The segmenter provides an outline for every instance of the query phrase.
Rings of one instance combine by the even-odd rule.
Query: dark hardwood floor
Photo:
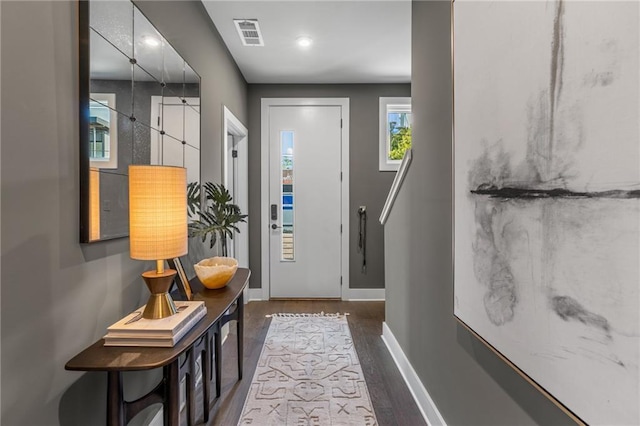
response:
[[[223,346],[222,395],[211,407],[208,425],[236,425],[241,413],[270,322],[266,315],[273,313],[315,313],[319,312],[332,313],[349,313],[348,321],[378,421],[381,426],[393,425],[410,426],[426,425],[390,354],[381,338],[382,326],[384,319],[384,302],[354,302],[306,300],[295,301],[289,300],[263,302],[250,302],[245,306],[244,373],[243,380],[237,382],[235,323],[231,323],[231,332]]]

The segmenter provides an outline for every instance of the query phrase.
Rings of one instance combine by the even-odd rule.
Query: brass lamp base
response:
[[[159,319],[168,317],[177,313],[176,307],[171,297],[168,292],[176,274],[176,270],[168,269],[159,273],[154,270],[144,272],[142,276],[151,294],[144,310],[142,317],[146,319]]]

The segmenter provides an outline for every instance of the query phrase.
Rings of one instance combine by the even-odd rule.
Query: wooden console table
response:
[[[206,424],[209,415],[211,382],[215,372],[216,397],[220,397],[221,369],[221,327],[232,319],[237,321],[238,378],[242,380],[244,291],[250,275],[250,270],[240,267],[227,286],[218,290],[211,290],[204,288],[197,278],[192,279],[190,283],[194,292],[193,300],[203,300],[207,308],[207,315],[172,348],[145,347],[104,347],[104,339],[99,340],[77,355],[65,365],[65,369],[76,371],[106,371],[108,375],[107,390],[107,425],[125,425],[137,414],[145,408],[156,403],[163,403],[164,426],[175,426],[179,424],[180,399],[179,394],[180,381],[186,377],[188,421],[189,425],[195,424],[195,373],[196,359],[200,358],[202,369],[204,420]],[[123,395],[123,386],[122,373],[126,371],[136,371],[153,369],[163,367],[163,377],[159,384],[150,392],[134,401],[125,401]],[[211,371],[213,357],[215,371]]]

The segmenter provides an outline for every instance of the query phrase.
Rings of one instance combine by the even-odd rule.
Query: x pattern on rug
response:
[[[239,423],[241,425],[293,425],[297,426],[354,425],[373,426],[377,423],[360,364],[354,347],[346,317],[342,315],[311,315],[297,316],[285,314],[273,317]]]

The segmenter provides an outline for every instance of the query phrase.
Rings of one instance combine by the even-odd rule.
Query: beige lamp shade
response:
[[[130,258],[141,260],[166,260],[184,255],[188,252],[187,239],[187,229],[186,168],[152,165],[130,165],[129,170],[129,212],[130,234]]]

